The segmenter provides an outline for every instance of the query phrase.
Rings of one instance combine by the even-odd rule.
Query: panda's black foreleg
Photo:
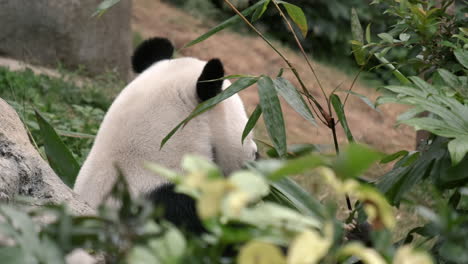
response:
[[[200,219],[197,214],[195,200],[191,197],[185,194],[179,193],[175,191],[175,184],[164,184],[151,191],[148,195],[148,199],[153,202],[156,208],[162,208],[162,218],[170,222],[179,228],[183,229],[196,235],[200,235],[208,232],[203,226]]]

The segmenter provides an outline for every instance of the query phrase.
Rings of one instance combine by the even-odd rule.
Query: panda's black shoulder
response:
[[[172,43],[166,38],[155,37],[146,40],[139,44],[133,53],[131,61],[134,72],[138,73],[142,72],[148,68],[153,64],[158,61],[172,58],[174,51],[174,47]]]
[[[162,217],[176,226],[197,235],[208,232],[203,226],[196,210],[196,204],[194,199],[188,195],[176,192],[174,184],[164,184],[151,191],[148,195],[148,199],[153,203],[155,207],[162,209]]]

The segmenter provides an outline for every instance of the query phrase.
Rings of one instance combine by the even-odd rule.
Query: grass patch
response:
[[[33,109],[40,111],[46,119],[57,131],[66,145],[71,151],[81,166],[91,147],[93,139],[106,112],[111,103],[114,96],[115,87],[121,87],[121,83],[113,76],[103,76],[92,81],[77,81],[73,74],[64,74],[58,78],[35,74],[29,69],[16,72],[11,71],[4,67],[0,67],[0,97],[8,102],[18,113],[30,132],[40,151],[43,155],[43,141],[39,131],[39,127]]]

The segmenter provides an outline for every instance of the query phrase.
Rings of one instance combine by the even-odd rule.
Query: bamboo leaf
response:
[[[356,96],[360,99],[366,104],[373,109],[379,112],[381,112],[377,107],[370,99],[363,95],[350,90],[340,90],[343,92],[348,93],[352,95]]]
[[[278,3],[283,5],[285,8],[288,14],[296,25],[298,26],[304,38],[307,36],[308,30],[308,26],[306,17],[302,9],[299,7],[293,4],[288,3],[283,1],[278,1]]]
[[[312,124],[317,125],[313,115],[310,109],[307,105],[303,98],[294,86],[286,79],[280,77],[274,80],[274,85],[276,89],[289,105],[306,120]]]
[[[278,152],[281,157],[285,156],[287,151],[286,140],[286,133],[284,121],[281,107],[280,102],[275,89],[274,84],[271,78],[263,75],[258,81],[258,89],[261,107],[263,112],[263,116],[268,133],[273,142],[275,148]]]
[[[220,24],[214,27],[204,34],[186,44],[182,49],[192,46],[203,41],[207,39],[216,33],[221,31],[229,27],[234,25],[240,21],[241,21],[241,19],[238,15],[234,15]],[[247,16],[253,12],[259,7],[264,4],[266,0],[262,0],[258,2],[242,11],[242,15]]]
[[[350,143],[343,151],[341,151],[339,155],[334,164],[334,168],[337,173],[342,179],[349,178],[355,178],[359,176],[367,170],[373,164],[378,161],[382,158],[382,154],[364,145],[354,143]]]
[[[363,31],[356,9],[352,8],[351,11],[351,31],[353,40],[356,40],[360,42],[360,43],[364,43],[364,38]]]
[[[79,166],[77,162],[70,151],[63,142],[52,127],[38,111],[35,111],[36,117],[38,123],[40,128],[40,132],[43,138],[44,142],[45,151],[51,167],[61,178],[65,184],[72,188],[79,171]]]
[[[266,10],[271,0],[266,0],[262,6],[257,8],[252,16],[252,22],[254,22],[261,18],[264,13]]]
[[[256,124],[258,120],[262,113],[262,110],[259,104],[257,106],[251,115],[244,129],[242,136],[242,143],[243,143],[248,134],[249,134]]]
[[[354,142],[354,138],[353,137],[350,129],[348,125],[343,107],[343,106],[340,99],[335,93],[330,96],[330,100],[332,104],[340,123],[342,126],[349,142]]]
[[[408,151],[402,150],[397,152],[396,152],[392,154],[386,156],[381,159],[380,163],[385,164],[393,161],[401,157],[406,157],[409,153]]]
[[[358,65],[363,66],[361,65],[365,65],[366,61],[365,56],[365,51],[363,48],[364,39],[363,30],[357,13],[355,9],[353,7],[351,10],[351,25],[352,37],[354,41],[352,43],[352,48],[355,59]]]
[[[122,0],[105,0],[101,2],[94,13],[93,12],[92,17],[99,17],[103,15],[106,11],[121,1]]]
[[[252,85],[258,81],[259,78],[247,77],[245,78],[240,78],[235,82],[231,84],[231,85],[216,96],[198,105],[192,112],[188,117],[183,120],[162,139],[160,148],[162,148],[166,143],[177,131],[181,127],[186,124],[192,119],[210,109],[222,101],[228,98],[246,88]]]
[[[289,160],[278,169],[272,172],[268,177],[271,180],[276,181],[289,176],[303,173],[317,167],[329,165],[329,163],[323,156],[316,154],[311,154],[295,159]]]
[[[311,216],[319,220],[323,218],[324,215],[326,215],[326,211],[323,205],[293,180],[287,177],[280,180],[272,182],[272,190],[271,195],[275,194],[278,198],[283,204],[287,204],[289,201],[289,205],[300,212],[305,215]]]

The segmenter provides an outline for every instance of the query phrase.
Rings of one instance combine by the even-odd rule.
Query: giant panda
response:
[[[224,75],[223,63],[217,58],[205,61],[190,57],[172,59],[174,48],[170,41],[164,38],[151,38],[141,43],[136,49],[132,57],[132,65],[135,72],[140,74],[122,90],[110,107],[103,120],[89,154],[80,170],[73,190],[92,207],[96,208],[104,201],[118,177],[118,169],[122,172],[128,184],[130,192],[133,196],[146,195],[157,204],[163,204],[166,218],[177,225],[186,222],[187,217],[195,221],[188,221],[188,229],[199,233],[203,229],[196,217],[194,200],[189,197],[175,192],[173,184],[144,168],[144,162],[150,161],[178,171],[183,156],[188,153],[201,155],[215,162],[226,175],[241,168],[246,161],[255,160],[257,153],[257,147],[250,134],[241,144],[241,135],[248,119],[241,98],[236,94],[192,120],[180,130],[160,149],[161,140],[182,120],[189,115],[198,104],[215,96],[230,85],[229,80],[219,80],[211,82],[202,82],[206,80],[221,79]]]

